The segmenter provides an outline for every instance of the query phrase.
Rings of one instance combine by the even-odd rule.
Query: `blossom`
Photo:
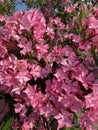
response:
[[[66,125],[66,127],[71,127],[72,125],[71,119],[73,118],[73,114],[72,114],[66,111],[64,112],[64,110],[61,111],[62,112],[62,114],[59,114],[54,117],[58,120],[58,124],[59,124],[58,130],[60,128],[64,127],[64,125]],[[64,112],[64,113],[63,112]]]
[[[68,127],[72,127],[74,122],[74,115],[81,109],[81,117],[77,117],[80,124],[81,129],[94,130],[93,128],[98,124],[98,71],[97,66],[94,61],[95,59],[90,50],[94,45],[95,49],[96,57],[97,60],[97,55],[98,47],[97,43],[98,29],[98,12],[96,8],[93,9],[91,14],[86,18],[82,17],[81,22],[82,24],[80,28],[79,21],[79,14],[81,13],[76,10],[77,15],[71,19],[69,24],[66,23],[66,20],[62,19],[62,15],[58,18],[56,14],[52,18],[51,10],[53,7],[51,0],[48,6],[50,9],[47,8],[45,13],[49,13],[47,17],[39,9],[35,8],[31,10],[23,12],[16,12],[11,16],[0,16],[0,23],[4,22],[4,25],[0,25],[0,95],[3,94],[4,98],[0,98],[1,107],[0,120],[2,120],[9,111],[10,107],[5,101],[5,95],[9,94],[12,98],[11,102],[13,106],[13,111],[15,118],[12,127],[14,129],[19,129],[24,130],[35,129],[36,127],[40,130],[46,129],[45,126],[50,124],[50,120],[52,116],[56,119],[57,123],[57,130],[58,130],[65,126]],[[68,15],[75,9],[75,6],[70,6],[64,9],[69,12]],[[87,10],[86,5],[84,6],[79,6],[79,11],[85,9],[84,12]],[[63,7],[70,1],[66,0],[64,5],[59,5]],[[59,10],[57,10],[59,17]],[[53,13],[55,14],[56,9]]]
[[[60,100],[60,101],[64,106],[65,108],[69,108],[74,112],[78,112],[81,107],[82,109],[82,103],[81,105],[82,102],[78,100],[75,96],[71,95],[69,95],[67,96]]]
[[[0,2],[4,3],[4,0],[0,0]]]
[[[75,9],[75,5],[73,5],[71,6],[66,7],[65,6],[64,11],[68,11],[66,12],[70,13]]]
[[[86,128],[88,129],[86,130],[93,130],[93,121],[89,114],[87,113],[85,113],[85,115],[84,113],[80,119],[80,125],[82,129],[82,130]]]
[[[31,52],[32,50],[32,41],[28,41],[26,38],[22,38],[18,45],[21,49],[22,47],[22,50],[20,52],[21,54],[26,55],[26,54]]]
[[[41,72],[42,68],[38,65],[34,64],[32,64],[30,73],[34,78],[35,80],[40,77],[41,77]]]

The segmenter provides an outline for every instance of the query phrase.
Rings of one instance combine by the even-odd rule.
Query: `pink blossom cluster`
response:
[[[4,0],[0,0],[0,2],[4,3]]]
[[[98,69],[95,61],[90,50],[91,50],[93,46],[96,47],[94,54],[98,55],[97,54],[98,44],[98,9],[94,8],[91,13],[87,18],[83,18],[81,22],[82,24],[79,29],[83,31],[83,34],[80,33],[78,34],[73,33],[72,30],[76,29],[76,25],[78,25],[78,18],[77,18],[80,14],[72,19],[72,21],[68,24],[64,24],[59,17],[52,18],[51,16],[47,21],[42,12],[35,8],[35,9],[28,11],[24,12],[16,12],[11,16],[0,16],[0,23],[4,23],[0,28],[0,93],[10,94],[13,100],[14,104],[14,110],[15,114],[14,121],[12,127],[15,130],[19,129],[24,130],[36,129],[37,126],[39,130],[44,130],[48,127],[47,125],[52,115],[57,121],[57,130],[65,126],[68,127],[73,127],[74,115],[80,111],[81,111],[81,115],[78,119],[81,129],[91,130],[95,130],[95,127],[98,123],[98,73]],[[62,41],[65,45],[61,46]],[[0,104],[4,103],[4,101],[0,102]],[[69,13],[73,10],[73,6],[72,9]]]

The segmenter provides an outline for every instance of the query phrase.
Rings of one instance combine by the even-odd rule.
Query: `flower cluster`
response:
[[[79,11],[75,17],[68,24],[63,22],[61,18],[58,17],[46,19],[42,12],[36,8],[32,10],[24,12],[16,12],[11,16],[0,16],[0,68],[0,93],[6,94],[10,95],[13,101],[14,115],[14,119],[12,129],[17,130],[19,129],[24,130],[36,129],[41,130],[48,130],[51,125],[51,120],[52,116],[57,124],[54,129],[57,130],[65,126],[68,127],[73,127],[74,118],[75,114],[81,112],[81,116],[77,118],[81,129],[94,130],[96,125],[98,124],[98,108],[97,104],[98,100],[98,60],[97,56],[98,48],[98,8],[93,8],[91,13],[84,16],[83,11],[84,8],[89,12],[85,6],[79,8]],[[0,120],[4,118],[5,115],[10,109],[8,105],[4,105],[4,100],[0,100],[0,103],[2,107],[0,111]],[[69,8],[65,8],[64,11],[68,13],[77,12],[75,5]],[[82,14],[83,18],[79,19]],[[75,29],[78,32],[74,32]],[[4,107],[4,111],[2,110]]]

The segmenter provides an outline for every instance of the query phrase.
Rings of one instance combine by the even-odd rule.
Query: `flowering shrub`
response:
[[[50,15],[51,9],[48,15],[48,20],[46,14],[42,13],[39,9],[35,8],[31,10],[23,12],[19,11],[15,12],[12,16],[0,16],[0,105],[2,106],[0,109],[0,120],[1,124],[9,113],[9,118],[14,116],[13,124],[11,126],[13,130],[60,130],[64,127],[77,129],[77,127],[83,130],[96,130],[98,122],[98,56],[98,38],[97,40],[98,32],[98,9],[95,7],[89,8],[85,5],[80,5],[77,11],[77,5],[62,7],[65,14],[68,13],[69,16],[73,15],[69,23],[64,22],[64,18],[61,18],[53,15],[53,17]],[[5,126],[1,125],[1,130]],[[51,4],[51,0],[50,1],[49,7]],[[66,3],[69,1],[65,1],[65,5]]]

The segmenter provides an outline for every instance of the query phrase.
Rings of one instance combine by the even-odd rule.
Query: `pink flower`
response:
[[[93,130],[93,121],[89,114],[88,113],[84,113],[86,114],[83,114],[79,121],[80,122],[80,126],[82,129],[82,130],[86,129],[89,130]]]
[[[64,105],[65,108],[69,108],[74,112],[78,112],[81,107],[82,109],[82,102],[74,96],[70,94],[71,95],[66,96],[63,98],[62,98],[60,102]]]
[[[15,108],[15,112],[18,113],[19,113],[25,110],[25,111],[24,114],[26,111],[25,105],[24,107],[22,104],[18,103],[14,105]]]
[[[79,11],[75,10],[77,14],[71,19],[69,24],[65,24],[66,20],[63,24],[64,19],[56,17],[56,12],[60,15],[57,8],[54,9],[52,4],[56,4],[58,1],[53,2],[52,0],[49,0],[49,3],[46,2],[46,7],[43,7],[43,10],[46,10],[45,14],[49,13],[45,18],[42,12],[36,8],[35,9],[23,12],[16,12],[11,16],[0,16],[0,81],[0,93],[4,93],[5,96],[7,92],[11,96],[14,101],[13,103],[14,109],[15,114],[19,116],[19,120],[15,119],[13,125],[13,129],[19,129],[24,130],[35,129],[37,122],[38,124],[38,130],[44,130],[45,128],[46,122],[44,122],[43,118],[49,123],[50,117],[53,116],[57,119],[58,125],[57,130],[64,126],[69,127],[73,126],[74,115],[82,108],[81,117],[78,117],[81,129],[94,130],[92,127],[98,125],[98,75],[97,68],[90,50],[92,46],[96,46],[96,57],[97,55],[98,47],[97,43],[98,29],[98,10],[95,8],[93,9],[91,14],[86,18],[82,18],[82,27],[79,26],[79,18],[78,18],[81,8],[84,12],[88,11],[85,4],[85,6],[79,6]],[[0,119],[1,121],[10,108],[6,105],[5,100],[0,99],[1,107]],[[62,0],[60,6],[64,7],[66,5],[65,10],[70,13],[75,9],[75,5],[67,6],[69,0]],[[53,15],[52,14],[52,9],[54,10]],[[82,29],[83,35],[81,32]]]
[[[37,44],[35,45],[36,49],[36,55],[39,60],[47,55],[49,47],[48,44]]]
[[[72,73],[72,77],[73,77],[82,83],[86,90],[87,88],[88,90],[88,82],[86,80],[88,79],[86,79],[88,72],[88,71],[87,67],[82,64],[79,64],[78,66],[73,69]]]
[[[5,1],[4,0],[0,0],[0,2],[4,3]]]
[[[94,96],[97,96],[98,98],[98,80],[96,79],[93,85],[93,92]]]
[[[24,15],[21,22],[23,23],[21,24],[25,27],[23,28],[27,30],[27,31],[31,30],[33,32],[34,36],[34,37],[36,40],[36,41],[40,43],[41,41],[43,43],[44,42],[43,37],[43,35],[46,31],[46,22],[44,17],[42,13],[37,9],[32,9],[34,10],[27,11]]]
[[[58,69],[54,75],[57,79],[59,81],[63,81],[61,80],[66,79],[66,73],[64,73],[62,69]]]
[[[75,5],[73,5],[71,6],[66,7],[65,6],[64,11],[68,11],[66,12],[70,13],[75,9]]]
[[[81,92],[80,87],[78,81],[71,82],[73,81],[71,80],[67,78],[66,77],[66,81],[63,83],[62,84],[62,89],[65,90],[68,95],[71,94],[75,94],[75,95],[79,93],[80,96],[82,94],[82,90]]]
[[[19,44],[17,45],[21,48],[23,49],[20,51],[20,53],[24,55],[31,52],[32,50],[32,41],[29,41],[25,38],[21,38],[21,40]]]
[[[90,16],[88,19],[84,19],[83,22],[83,26],[87,26],[91,29],[98,29],[98,21],[94,16]]]
[[[52,70],[51,66],[47,64],[47,66],[46,64],[44,68],[42,68],[41,74],[42,76],[40,77],[45,78],[49,75],[48,74],[52,72]]]
[[[54,38],[55,33],[54,32],[53,28],[47,27],[47,31],[46,29],[47,34],[52,41]]]
[[[16,70],[15,75],[16,73],[15,78],[19,80],[18,81],[22,84],[26,84],[28,80],[29,81],[31,78],[31,76],[28,70],[27,61],[25,60],[20,60],[15,67],[15,72]]]
[[[0,47],[0,56],[1,58],[5,58],[8,54],[8,52],[5,46],[1,44]]]
[[[38,65],[34,64],[32,64],[30,73],[34,78],[35,80],[40,77],[41,77],[41,72],[42,68]]]
[[[72,127],[72,122],[73,114],[70,113],[64,110],[60,111],[63,113],[60,113],[54,117],[57,119],[58,123],[58,129],[64,127],[64,125],[67,127]]]

